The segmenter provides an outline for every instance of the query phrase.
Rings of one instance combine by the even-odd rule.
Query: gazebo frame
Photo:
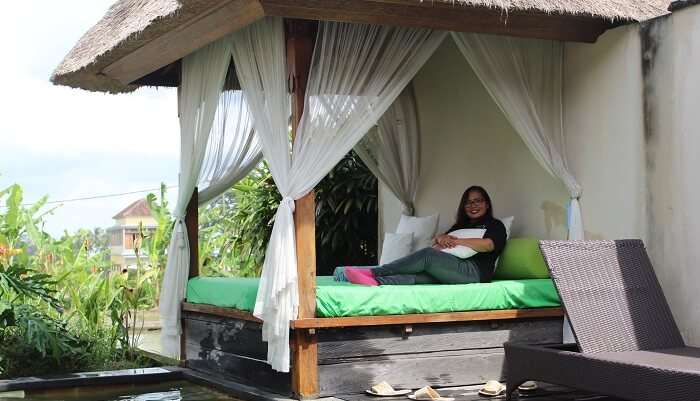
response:
[[[184,303],[182,307],[182,355],[188,366],[198,370],[224,374],[247,383],[305,399],[360,391],[379,376],[389,377],[389,370],[400,371],[399,377],[392,377],[394,384],[409,386],[431,380],[430,384],[438,386],[472,384],[491,378],[502,379],[504,375],[502,345],[504,341],[525,341],[543,344],[560,342],[563,311],[557,308],[481,311],[406,315],[323,318],[316,317],[315,213],[314,192],[296,201],[295,217],[300,303],[298,318],[291,323],[290,345],[292,349],[291,375],[274,372],[264,363],[265,347],[261,339],[261,321],[248,312],[228,308]],[[293,136],[303,112],[305,91],[313,50],[317,22],[294,19],[286,19],[287,58],[292,106],[292,132]],[[189,205],[186,220],[191,251],[190,278],[198,275],[197,237],[198,238],[196,190]],[[460,337],[459,344],[438,346],[429,358],[422,361],[426,340],[412,340],[421,336],[438,343],[449,341],[449,337]],[[229,344],[215,350],[205,347],[215,334],[220,340],[227,336],[236,338],[237,344]],[[392,352],[403,356],[395,359],[378,349],[387,338],[401,339]],[[432,363],[439,357],[442,367],[438,368]],[[599,24],[596,29],[585,31],[601,33]],[[568,38],[572,33],[568,31],[560,34]],[[451,371],[452,378],[443,377]],[[548,32],[545,36],[550,37],[555,32]],[[437,376],[430,380],[430,372]],[[423,368],[414,368],[422,362]]]
[[[272,371],[265,362],[266,347],[261,338],[260,321],[248,312],[205,305],[182,304],[182,355],[188,365],[197,370],[225,375],[234,379],[302,398],[354,392],[364,389],[375,378],[384,378],[399,386],[412,387],[427,384],[438,386],[477,383],[503,377],[503,341],[520,341],[539,344],[558,342],[561,338],[562,308],[483,311],[411,315],[320,318],[316,316],[315,216],[314,193],[296,201],[295,216],[300,305],[298,318],[291,322],[292,371],[288,374]],[[478,2],[399,0],[200,0],[182,3],[183,13],[173,12],[161,20],[140,26],[137,39],[117,41],[111,49],[100,48],[100,41],[77,48],[52,78],[55,83],[94,90],[119,92],[131,89],[133,85],[178,86],[180,82],[180,60],[194,51],[265,16],[285,17],[289,88],[292,98],[292,129],[294,134],[303,111],[305,91],[314,44],[317,21],[323,20],[418,27],[592,43],[606,30],[636,18],[650,18],[655,12],[664,13],[649,2],[644,4],[646,14],[628,14],[611,12],[604,16],[594,16],[584,10],[574,10],[569,13],[538,11],[533,0],[532,11],[512,10],[474,6]],[[198,245],[197,194],[196,188],[187,210],[186,223],[190,247],[190,278],[198,275]],[[120,22],[120,14],[107,19],[112,25]],[[99,29],[85,36],[101,38]]]

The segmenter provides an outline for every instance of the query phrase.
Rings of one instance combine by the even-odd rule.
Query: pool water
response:
[[[0,401],[114,401],[231,401],[236,399],[211,389],[186,381],[169,381],[156,384],[144,384],[109,386],[90,386],[40,391],[23,391],[4,393],[0,393]]]

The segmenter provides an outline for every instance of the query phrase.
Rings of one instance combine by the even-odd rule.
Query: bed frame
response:
[[[505,379],[503,343],[507,341],[534,344],[553,344],[562,342],[562,308],[553,308],[356,317],[298,319],[291,323],[290,343],[292,351],[291,373],[274,372],[265,361],[267,348],[261,337],[261,321],[247,312],[207,305],[183,303],[182,312],[183,326],[182,351],[188,367],[199,371],[279,393],[305,399],[363,392],[370,384],[385,380],[400,388],[416,388],[426,385],[438,387],[477,384],[493,379]]]

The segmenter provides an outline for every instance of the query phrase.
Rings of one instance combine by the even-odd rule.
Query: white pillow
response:
[[[483,238],[483,237],[487,229],[462,229],[447,233],[451,236],[462,239],[465,238]],[[469,258],[477,253],[477,251],[475,251],[471,248],[463,245],[459,245],[452,248],[441,249],[442,251],[463,259]]]
[[[380,265],[386,264],[403,257],[409,255],[412,251],[413,237],[413,233],[385,233],[380,261]]]
[[[499,219],[504,225],[505,226],[506,234],[506,238],[509,239],[510,237],[511,231],[511,227],[514,220],[514,216],[511,216]]]
[[[398,233],[413,233],[413,242],[412,251],[414,251],[432,246],[434,237],[435,237],[438,225],[439,214],[435,214],[427,217],[418,217],[402,215],[396,231]]]

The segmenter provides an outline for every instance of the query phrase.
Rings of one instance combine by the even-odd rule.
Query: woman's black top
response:
[[[481,282],[490,282],[495,270],[495,262],[504,249],[506,242],[506,230],[504,225],[500,220],[487,216],[475,222],[468,222],[464,225],[460,225],[456,224],[450,228],[449,232],[461,229],[486,229],[483,239],[491,239],[494,244],[494,250],[490,252],[480,252],[468,259],[477,264],[480,272]]]

